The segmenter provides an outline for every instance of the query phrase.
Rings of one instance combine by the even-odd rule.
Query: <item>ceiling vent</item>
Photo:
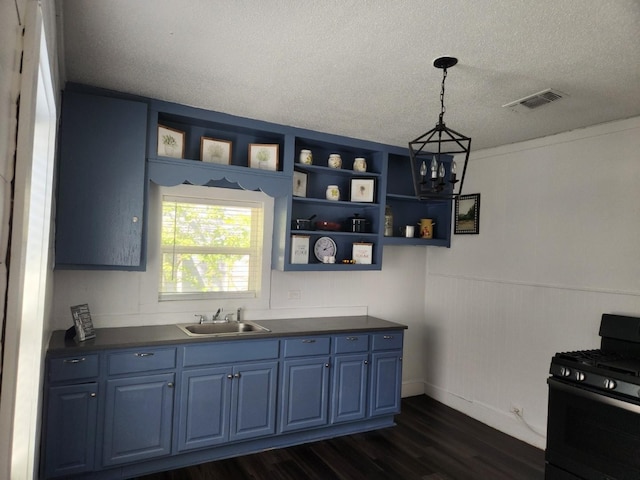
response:
[[[556,90],[549,88],[542,91],[503,105],[502,107],[511,109],[518,112],[525,112],[559,100],[569,95]]]

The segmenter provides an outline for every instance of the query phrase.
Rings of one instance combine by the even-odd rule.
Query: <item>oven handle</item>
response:
[[[596,402],[623,409],[640,415],[640,405],[638,405],[631,400],[626,401],[610,397],[605,393],[592,390],[587,390],[581,387],[564,383],[552,377],[546,379],[549,386],[570,394],[576,395]]]

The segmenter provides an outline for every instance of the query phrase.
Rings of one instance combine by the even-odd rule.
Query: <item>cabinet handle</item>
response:
[[[387,340],[392,339],[395,337],[392,335],[385,335],[384,334],[383,339]]]
[[[233,380],[233,376],[232,374],[228,374],[227,377],[227,378],[231,380],[232,378]]]
[[[349,336],[351,337],[346,337],[346,340],[349,341],[357,341],[358,339],[358,337],[353,337]]]
[[[401,357],[399,357],[399,361],[402,362],[403,358]]]
[[[173,388],[174,387],[174,383],[172,382],[168,382],[167,386],[170,388]]]
[[[233,376],[236,378],[240,378],[241,376],[241,374],[239,373],[237,373]]]
[[[368,360],[365,360],[364,363],[364,365],[368,365]]]
[[[311,343],[315,343],[317,341],[314,339],[306,339],[302,340],[302,343],[311,344]]]
[[[137,216],[133,216],[132,218],[132,222],[135,223],[137,223],[139,221],[139,217]]]
[[[328,368],[330,367],[330,364],[329,363],[325,363],[325,367]]]
[[[93,398],[97,397],[96,396],[96,394],[97,393],[94,392],[90,393],[90,397]]]
[[[63,361],[64,363],[75,364],[86,361],[86,359],[85,357],[81,357],[83,358],[66,359]]]
[[[155,354],[153,353],[135,353],[135,356],[140,357],[147,357],[152,356]]]

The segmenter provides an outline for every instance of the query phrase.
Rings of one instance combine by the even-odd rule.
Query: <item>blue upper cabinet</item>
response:
[[[147,130],[147,104],[140,102],[67,91],[64,95],[60,132],[57,200],[56,205],[56,268],[144,269],[145,259],[143,243],[145,184],[145,154]]]

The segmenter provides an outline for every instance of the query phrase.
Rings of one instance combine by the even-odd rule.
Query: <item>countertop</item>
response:
[[[363,316],[350,316],[257,320],[253,322],[268,328],[271,332],[252,332],[232,335],[216,336],[190,337],[176,325],[141,326],[133,327],[105,328],[95,329],[96,337],[83,342],[77,342],[72,339],[65,339],[65,330],[58,330],[53,332],[49,342],[48,355],[72,354],[115,348],[131,348],[157,345],[186,344],[209,342],[230,341],[289,336],[319,335],[326,334],[365,331],[379,331],[409,328],[405,325],[365,315]]]

